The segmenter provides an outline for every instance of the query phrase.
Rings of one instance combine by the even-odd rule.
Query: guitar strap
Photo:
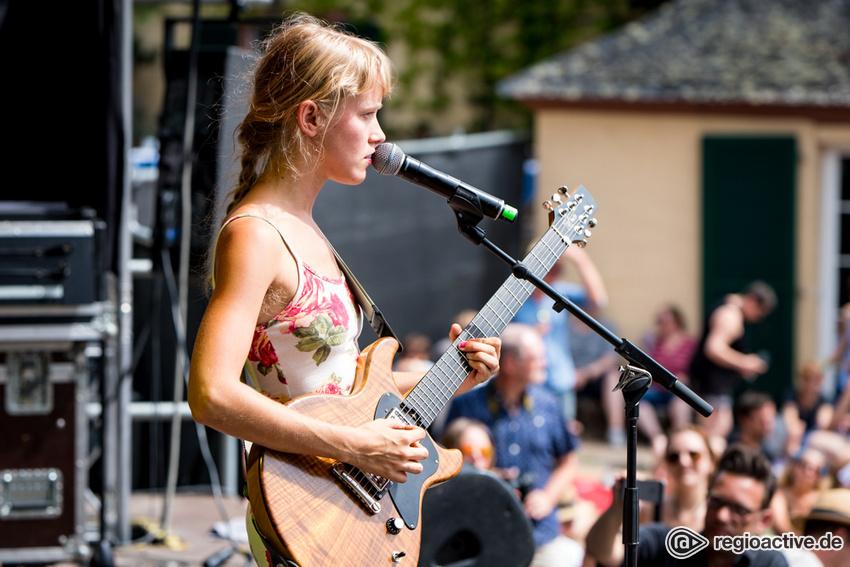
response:
[[[265,537],[259,529],[254,521],[254,526],[258,535],[259,535],[269,555],[269,558],[273,567],[300,567],[295,563],[290,561],[282,557],[275,548]]]
[[[352,292],[375,333],[380,337],[393,337],[399,344],[398,351],[402,353],[403,349],[401,342],[390,326],[380,310],[370,297],[366,291],[342,259],[331,243],[327,241],[328,245],[333,252],[340,267],[352,289]]]

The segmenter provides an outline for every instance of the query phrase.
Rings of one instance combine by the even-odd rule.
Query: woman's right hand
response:
[[[425,430],[416,426],[405,424],[395,419],[378,419],[357,427],[353,439],[352,456],[345,461],[364,471],[398,482],[406,482],[408,474],[417,474],[423,472],[422,460],[428,458],[429,453],[427,448],[419,443],[427,436]]]

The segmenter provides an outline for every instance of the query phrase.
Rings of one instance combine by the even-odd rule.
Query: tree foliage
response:
[[[517,103],[500,99],[495,92],[498,81],[526,67],[631,21],[661,4],[666,0],[294,0],[286,3],[286,9],[307,11],[328,19],[350,23],[358,32],[384,43],[391,49],[404,54],[394,58],[399,76],[398,96],[389,105],[393,118],[405,113],[421,117],[418,123],[408,123],[407,132],[395,132],[402,135],[414,135],[415,128],[445,135],[445,128],[423,128],[423,123],[445,123],[440,119],[459,104],[466,109],[461,122],[450,124],[449,130],[459,128],[469,132],[528,125],[528,115]]]

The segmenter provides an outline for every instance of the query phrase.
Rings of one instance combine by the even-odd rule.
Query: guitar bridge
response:
[[[367,473],[365,473],[356,467],[341,462],[337,462],[332,465],[332,471],[337,477],[364,505],[371,514],[378,514],[381,510],[380,499],[385,495],[387,488],[391,483],[388,479]]]
[[[378,514],[381,510],[381,505],[379,501],[386,493],[391,481],[383,477],[364,472],[354,466],[341,462],[337,462],[332,465],[332,470],[335,475],[348,489],[352,491],[372,514]],[[387,417],[395,419],[403,423],[410,423],[410,418],[395,406],[387,412]]]

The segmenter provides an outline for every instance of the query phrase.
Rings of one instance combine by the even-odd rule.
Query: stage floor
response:
[[[115,567],[201,567],[215,554],[232,549],[235,545],[217,533],[217,529],[226,532],[228,527],[233,530],[236,550],[220,567],[242,567],[255,564],[246,554],[247,546],[244,542],[244,521],[247,502],[242,496],[224,496],[218,503],[208,488],[199,492],[179,491],[174,497],[169,527],[161,531],[164,499],[162,492],[141,492],[131,494],[129,509],[134,542],[112,549]],[[585,486],[592,482],[598,487],[612,481],[615,475],[625,470],[626,458],[626,447],[613,447],[598,441],[584,441],[579,454],[579,477]],[[648,472],[651,465],[651,456],[648,446],[638,448],[638,468]],[[576,514],[584,520],[593,521],[596,511],[590,503],[584,502],[588,513]],[[579,540],[590,526],[581,523],[574,526]],[[61,563],[55,567],[75,567],[73,563]],[[600,495],[598,489],[593,496]]]

